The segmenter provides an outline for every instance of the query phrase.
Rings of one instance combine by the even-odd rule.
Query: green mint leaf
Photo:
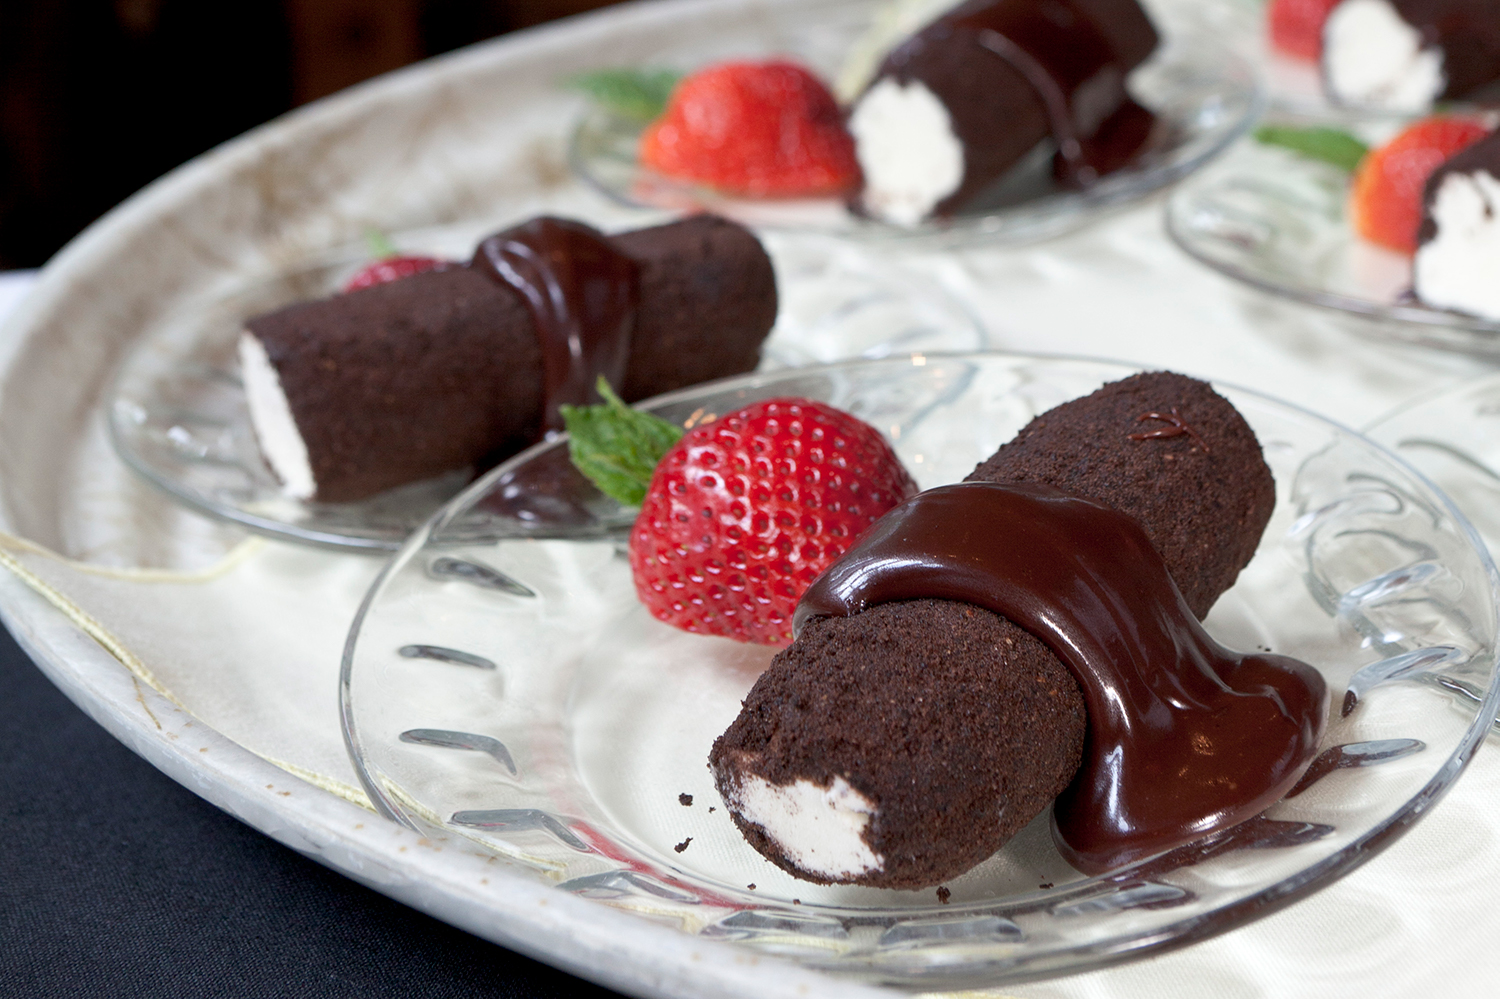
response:
[[[564,81],[569,88],[581,91],[602,106],[623,116],[642,122],[652,121],[664,111],[672,90],[683,74],[667,69],[611,69],[579,74]]]
[[[1256,140],[1263,144],[1283,147],[1310,158],[1322,161],[1352,172],[1369,151],[1367,145],[1348,133],[1338,129],[1323,127],[1302,128],[1279,126],[1263,126],[1254,133]]]
[[[368,228],[365,233],[366,245],[372,259],[382,260],[398,256],[399,252],[396,246],[386,234],[377,229]]]
[[[632,409],[624,404],[601,375],[596,388],[605,402],[600,405],[577,407],[566,405],[559,407],[569,434],[570,457],[576,467],[605,494],[628,506],[638,506],[643,501],[657,465],[662,457],[684,434],[682,428],[650,414]]]

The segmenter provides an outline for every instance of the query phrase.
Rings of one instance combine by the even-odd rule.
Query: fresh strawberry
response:
[[[853,416],[820,402],[794,398],[770,399],[697,425],[687,432],[625,406],[602,384],[606,406],[564,409],[575,463],[612,497],[642,506],[630,535],[630,559],[638,596],[655,617],[685,630],[771,645],[789,644],[795,606],[809,584],[883,514],[916,491],[916,485],[879,432]]]
[[[446,266],[448,262],[433,257],[396,255],[377,260],[365,266],[346,283],[342,291],[346,293],[411,276],[416,274]]]
[[[881,515],[916,491],[914,482],[876,429],[828,405],[804,399],[773,399],[755,404],[693,429],[665,455],[654,476],[631,535],[630,558],[639,597],[658,619],[690,631],[773,645],[789,644],[795,606],[810,583]]]
[[[1371,242],[1407,254],[1415,253],[1422,214],[1423,190],[1430,175],[1449,158],[1483,138],[1489,131],[1479,122],[1466,118],[1440,116],[1422,120],[1408,127],[1389,142],[1371,152],[1362,162],[1355,176],[1350,202],[1351,221],[1358,235]]]
[[[673,91],[664,114],[647,129],[640,143],[640,161],[659,173],[708,185],[727,193],[760,197],[835,195],[854,189],[860,177],[852,139],[844,126],[837,103],[824,84],[803,67],[787,61],[725,62],[685,77]]]
[[[1329,15],[1341,0],[1271,0],[1267,8],[1268,26],[1272,44],[1278,51],[1293,57],[1315,61],[1321,58],[1323,43],[1323,29]]]

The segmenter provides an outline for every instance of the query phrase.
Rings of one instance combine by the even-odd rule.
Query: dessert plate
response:
[[[350,756],[372,801],[435,845],[472,841],[533,879],[708,939],[728,940],[857,979],[930,990],[989,985],[1100,966],[1202,939],[1279,908],[1349,872],[1410,827],[1455,780],[1489,726],[1496,706],[1496,571],[1482,544],[1442,494],[1384,450],[1336,424],[1251,392],[1223,389],[1255,428],[1278,483],[1278,506],[1256,557],[1207,620],[1214,636],[1235,649],[1268,648],[1312,662],[1327,677],[1335,705],[1320,759],[1299,790],[1250,824],[1129,868],[1085,878],[1059,858],[1042,817],[981,866],[944,886],[947,893],[810,885],[771,867],[741,839],[716,795],[705,758],[774,650],[679,632],[652,619],[636,601],[620,535],[632,518],[569,470],[561,444],[541,444],[479,479],[406,543],[371,588],[347,638],[341,677],[341,712]],[[673,421],[697,421],[770,395],[809,395],[848,409],[885,431],[923,487],[957,480],[1037,413],[1135,370],[1107,362],[972,353],[858,362],[745,377],[658,398],[649,408]],[[516,539],[527,524],[551,518],[573,524],[579,540]]]
[[[1369,321],[1360,324],[1361,331],[1377,339],[1417,344],[1486,357],[1500,357],[1500,323],[1425,306],[1411,298],[1411,259],[1358,239],[1345,217],[1350,175],[1342,170],[1277,149],[1245,142],[1220,164],[1174,191],[1166,210],[1168,235],[1190,256],[1229,277],[1276,296],[1336,310]]]
[[[700,186],[668,178],[638,164],[635,154],[643,123],[601,108],[588,110],[574,127],[569,157],[575,173],[610,197],[626,205],[683,211],[708,210],[765,229],[824,233],[874,241],[915,239],[942,244],[974,241],[1025,242],[1081,226],[1105,209],[1137,200],[1189,174],[1218,154],[1249,127],[1261,108],[1255,70],[1212,31],[1199,24],[1193,0],[1164,0],[1147,6],[1162,32],[1160,51],[1129,77],[1132,94],[1161,118],[1157,137],[1134,165],[1109,175],[1084,191],[1065,189],[1050,179],[1051,150],[1044,146],[1015,169],[987,208],[908,228],[857,217],[839,199],[759,200],[723,196]],[[702,49],[684,53],[665,48],[652,63],[689,70],[720,58],[790,54],[832,79],[845,53],[867,28],[872,11],[867,3],[829,9],[823,31],[803,37],[789,52],[786,38],[746,39],[707,60]]]
[[[238,284],[206,298],[202,307],[146,331],[121,366],[108,401],[109,432],[116,451],[132,469],[189,507],[267,535],[326,547],[359,550],[391,550],[473,477],[467,470],[404,486],[356,503],[314,503],[288,498],[259,454],[240,380],[235,347],[244,318],[296,301],[334,294],[369,258],[353,247],[262,280]],[[988,345],[981,322],[937,283],[876,263],[828,240],[787,238],[766,241],[777,271],[780,310],[776,326],[762,349],[764,368],[915,351],[981,349]],[[396,239],[405,251],[465,260],[478,237],[503,225],[444,229],[403,234]]]

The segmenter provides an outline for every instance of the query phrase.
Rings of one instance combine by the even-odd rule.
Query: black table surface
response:
[[[138,997],[413,996],[469,999],[617,995],[417,913],[307,859],[208,804],[126,749],[54,688],[7,632],[0,628],[0,948],[0,997]]]

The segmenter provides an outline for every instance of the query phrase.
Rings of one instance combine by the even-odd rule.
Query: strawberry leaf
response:
[[[1256,140],[1263,144],[1289,149],[1306,157],[1328,163],[1351,172],[1355,170],[1369,150],[1367,145],[1348,133],[1338,129],[1323,127],[1302,128],[1279,126],[1263,126],[1254,133]]]
[[[639,506],[644,498],[660,458],[684,435],[682,428],[652,415],[627,407],[601,376],[596,387],[605,404],[584,407],[560,406],[569,436],[570,457],[576,467],[607,495],[628,506]]]
[[[396,246],[386,234],[380,230],[373,228],[368,228],[365,233],[366,246],[372,259],[381,260],[398,256],[399,252]]]
[[[668,69],[611,69],[578,74],[564,81],[569,88],[583,92],[600,105],[622,116],[646,123],[659,116],[665,109],[672,90],[681,77],[681,72]]]

